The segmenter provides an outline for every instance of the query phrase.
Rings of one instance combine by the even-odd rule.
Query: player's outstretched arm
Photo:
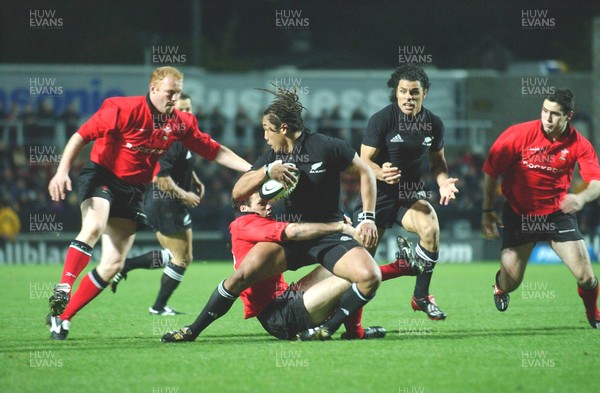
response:
[[[493,208],[494,201],[496,197],[496,192],[499,180],[484,173],[483,192],[482,221],[482,233],[485,239],[491,240],[499,237],[499,233],[496,225],[501,223],[496,213]]]
[[[439,187],[440,199],[440,205],[448,205],[450,201],[456,198],[456,194],[460,191],[456,188],[457,178],[450,178],[448,174],[448,169],[444,153],[444,148],[436,152],[431,152],[430,150],[428,157],[432,175],[436,181]]]
[[[221,145],[216,157],[215,160],[217,163],[230,169],[242,172],[246,172],[250,170],[251,166],[248,162],[239,156],[230,149],[223,145]]]
[[[157,176],[153,179],[153,183],[162,191],[168,193],[181,200],[183,204],[191,208],[193,208],[199,205],[201,198],[200,196],[193,192],[187,191],[177,185],[171,176]]]
[[[353,227],[342,222],[333,222],[331,223],[292,223],[287,225],[283,233],[282,239],[286,240],[299,241],[312,239],[334,233],[344,233],[353,237],[355,231]]]
[[[64,200],[66,196],[65,188],[68,191],[72,191],[71,181],[69,177],[69,172],[73,163],[86,143],[79,133],[75,133],[68,141],[64,149],[59,165],[55,174],[51,180],[50,180],[48,189],[52,200],[55,201]]]

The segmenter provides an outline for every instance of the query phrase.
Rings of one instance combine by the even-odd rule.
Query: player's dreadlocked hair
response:
[[[275,86],[275,90],[271,90],[259,88],[258,89],[272,94],[276,97],[271,104],[267,107],[263,113],[264,116],[268,116],[268,120],[278,129],[283,123],[286,123],[292,132],[304,130],[305,126],[301,111],[307,109],[300,103],[298,95],[293,91]]]
[[[421,66],[414,64],[403,64],[396,68],[387,83],[388,87],[392,88],[390,99],[392,102],[396,102],[397,98],[396,93],[397,88],[400,80],[419,81],[421,85],[424,90],[428,90],[430,87],[430,83],[427,75]]]
[[[544,98],[552,102],[555,102],[561,105],[564,113],[567,113],[573,111],[574,105],[574,94],[570,89],[566,88],[560,88],[562,89],[557,89],[552,93],[547,94]]]

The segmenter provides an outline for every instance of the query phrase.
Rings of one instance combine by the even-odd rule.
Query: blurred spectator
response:
[[[356,151],[360,153],[360,148],[362,141],[363,134],[366,129],[366,125],[367,117],[360,107],[356,107],[352,113],[351,118],[352,123],[351,130],[350,140],[351,145]]]
[[[55,125],[56,118],[54,113],[53,102],[51,99],[46,99],[39,102],[38,107],[37,119],[38,123],[38,129],[37,129],[39,141],[45,144],[50,144],[54,141],[55,129],[56,123]]]
[[[323,109],[320,116],[317,120],[317,132],[329,136],[335,136],[335,130],[333,126],[332,119],[330,115],[327,110]]]
[[[33,136],[33,137],[37,136],[37,115],[34,110],[33,105],[29,103],[25,107],[21,113],[19,114],[18,119],[23,122],[24,132],[26,138]]]
[[[210,114],[209,119],[210,125],[210,129],[209,133],[214,140],[220,141],[222,137],[226,124],[227,120],[220,110],[219,107],[215,106]]]
[[[208,117],[201,106],[198,106],[196,110],[195,114],[199,127],[202,131],[206,129],[206,123],[208,119]]]
[[[244,108],[240,106],[235,116],[235,134],[237,141],[238,146],[245,141],[246,130],[251,126],[251,120],[246,113]]]
[[[9,202],[5,200],[0,200],[0,245],[7,241],[15,242],[17,236],[20,231],[21,226],[21,222],[17,214]]]
[[[65,122],[66,137],[68,138],[77,131],[79,127],[79,123],[80,115],[77,110],[75,102],[71,102],[67,107],[63,113],[61,114],[60,119]]]

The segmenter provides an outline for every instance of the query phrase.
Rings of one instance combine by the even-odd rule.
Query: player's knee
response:
[[[356,277],[356,281],[359,286],[365,289],[368,288],[367,292],[373,293],[379,286],[381,282],[381,270],[374,265],[373,267],[365,267],[357,271]]]
[[[440,228],[438,223],[433,221],[429,221],[420,227],[419,236],[424,242],[431,243],[437,243],[437,239],[439,239]]]
[[[103,232],[104,232],[105,226],[103,223],[94,221],[90,222],[85,222],[80,233],[77,238],[83,241],[88,244],[92,244],[99,240]]]
[[[591,273],[584,271],[577,278],[577,282],[580,287],[584,289],[591,289],[595,286],[596,280],[595,276]]]
[[[251,284],[251,275],[241,271],[237,270],[234,274],[225,280],[224,286],[227,291],[235,295],[239,295],[243,291],[248,288]]]

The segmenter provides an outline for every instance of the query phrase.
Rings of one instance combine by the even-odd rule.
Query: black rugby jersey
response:
[[[444,146],[444,127],[440,118],[424,107],[416,116],[405,115],[400,109],[397,103],[392,103],[375,114],[369,120],[362,144],[380,149],[379,154],[372,161],[381,166],[386,162],[390,162],[401,170],[400,183],[416,183],[420,181],[422,165],[427,153],[431,151],[435,152],[441,150]],[[400,185],[390,185],[378,179],[377,184],[378,193],[397,194]]]
[[[170,176],[179,187],[186,191],[191,191],[193,166],[195,159],[195,155],[180,142],[178,141],[173,143],[165,155],[158,160],[159,170],[156,176]]]
[[[356,153],[347,143],[341,140],[320,134],[314,134],[303,132],[296,141],[292,152],[284,154],[270,150],[257,159],[251,170],[256,170],[265,165],[280,159],[285,163],[294,163],[301,173],[296,189],[278,206],[273,208],[273,218],[280,221],[293,222],[303,221],[308,222],[330,222],[341,221],[343,214],[340,208],[340,172],[344,171],[351,163]]]

